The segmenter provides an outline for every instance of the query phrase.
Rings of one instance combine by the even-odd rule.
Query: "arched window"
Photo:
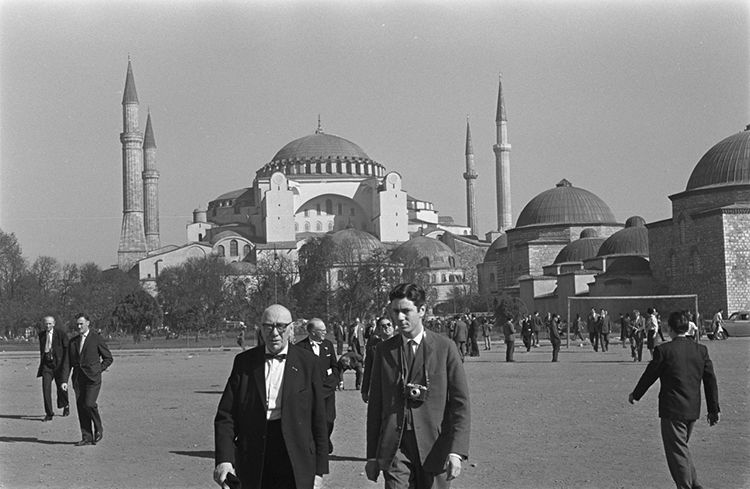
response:
[[[328,215],[332,215],[333,213],[333,204],[331,200],[332,199],[326,199],[325,203],[326,213]]]
[[[251,249],[250,245],[245,244],[243,248],[243,258],[248,256],[250,254],[251,250]]]
[[[310,232],[311,228],[310,222],[308,221],[306,221],[304,225],[304,228],[305,232]]]
[[[453,268],[455,268],[455,258],[451,256],[450,258],[449,256],[449,265]]]
[[[316,224],[316,230],[317,232],[321,232],[323,230],[323,226],[321,221],[317,221]]]
[[[321,207],[320,203],[317,203],[316,206],[316,211],[317,215],[321,215]]]
[[[420,266],[421,267],[425,268],[429,268],[430,266],[430,262],[428,257],[424,257],[419,260]]]
[[[238,256],[238,242],[235,240],[231,240],[230,243],[230,256]]]
[[[489,277],[489,281],[490,283],[494,283],[496,279],[495,278],[495,274],[491,273],[490,273]]]
[[[333,221],[329,221],[328,224],[328,230],[331,231],[334,229],[334,223]]]
[[[337,273],[337,277],[338,281],[343,281],[344,279],[344,271],[340,269]]]
[[[687,236],[687,224],[685,216],[681,216],[678,223],[679,229],[679,240],[680,244],[684,244],[686,242]]]
[[[699,252],[698,254],[698,250],[694,249],[691,254],[691,263],[693,270],[694,273],[698,274],[702,273],[701,258]]]
[[[295,232],[299,232],[299,223],[295,222],[294,226]]]
[[[224,257],[225,255],[226,257],[225,249],[226,248],[222,245],[217,246],[217,250],[218,256]]]
[[[305,209],[304,212],[304,217],[309,217],[309,209]]]
[[[338,215],[342,215],[343,213],[343,208],[342,203],[338,203],[337,206],[337,213]]]

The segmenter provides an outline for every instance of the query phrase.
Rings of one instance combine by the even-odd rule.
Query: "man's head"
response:
[[[292,332],[292,317],[290,311],[285,307],[279,304],[275,304],[268,307],[263,313],[261,320],[261,334],[268,351],[275,354],[283,350],[289,342]]]
[[[76,315],[76,326],[80,334],[84,335],[88,333],[90,324],[90,321],[88,315],[84,313],[80,313]]]
[[[46,331],[51,331],[53,330],[55,325],[55,321],[54,317],[50,316],[45,316],[43,319],[43,324],[45,328]]]
[[[647,311],[646,311],[648,315],[652,315],[654,312],[655,311],[651,308],[647,308]]]
[[[389,317],[381,317],[377,323],[377,328],[383,340],[390,338],[395,335],[395,329],[393,324]]]
[[[307,327],[308,336],[312,341],[319,342],[323,341],[327,332],[325,324],[321,319],[317,318],[313,318],[308,321],[306,328]]]
[[[607,314],[607,313],[606,309],[602,308],[600,311],[601,316],[606,316]]]
[[[414,338],[423,331],[422,319],[426,310],[425,302],[426,296],[424,289],[417,285],[412,283],[405,283],[399,285],[392,289],[389,295],[390,304],[389,308],[392,319],[399,328],[402,335],[408,338]]]
[[[677,311],[670,314],[668,321],[670,331],[670,335],[672,337],[685,334],[689,328],[689,322],[688,318],[684,312]]]

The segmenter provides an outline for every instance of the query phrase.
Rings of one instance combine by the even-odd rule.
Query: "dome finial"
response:
[[[316,127],[315,134],[323,134],[322,126],[321,123],[321,119],[320,114],[318,114],[317,129]]]

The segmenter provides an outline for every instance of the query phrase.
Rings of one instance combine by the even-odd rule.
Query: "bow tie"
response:
[[[275,354],[265,352],[265,359],[267,360],[269,359],[281,361],[285,360],[287,356],[287,354]]]

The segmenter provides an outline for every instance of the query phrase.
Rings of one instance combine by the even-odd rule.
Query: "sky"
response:
[[[122,216],[121,100],[130,55],[140,104],[141,131],[150,109],[156,142],[162,244],[184,244],[192,211],[225,192],[251,186],[256,171],[289,141],[314,133],[320,115],[323,130],[357,143],[371,158],[402,175],[407,193],[434,203],[439,212],[465,225],[465,130],[469,116],[477,173],[478,234],[497,229],[494,153],[498,76],[502,73],[508,125],[513,222],[531,199],[564,178],[604,199],[621,222],[636,214],[651,222],[671,217],[670,195],[684,190],[691,171],[708,148],[750,124],[750,3],[743,1],[409,1],[32,1],[0,0],[0,230],[15,233],[27,259],[50,255],[65,263],[94,262],[104,268],[115,264]]]

